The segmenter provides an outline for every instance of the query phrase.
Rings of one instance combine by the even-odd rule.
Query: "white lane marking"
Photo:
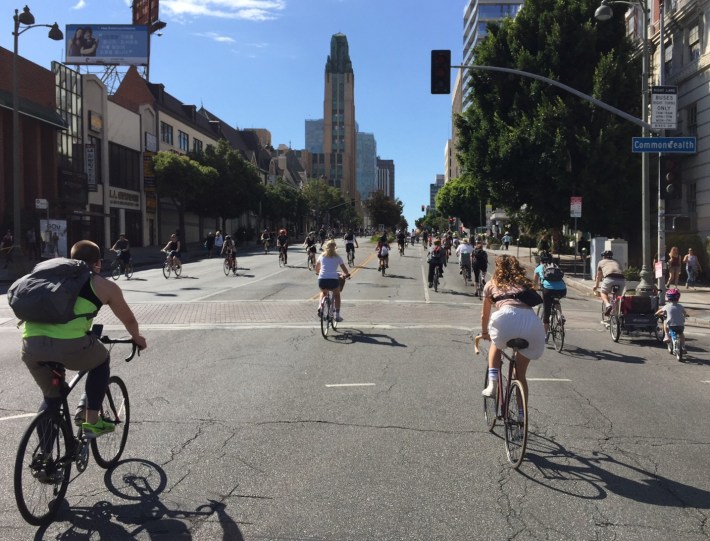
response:
[[[526,381],[554,381],[565,382],[569,382],[573,381],[571,379],[561,378],[532,378],[528,377]]]
[[[423,283],[425,297],[425,301],[426,303],[430,303],[429,289],[428,286],[427,278],[428,278],[427,274],[425,274],[425,269],[423,265],[421,268],[422,271]]]
[[[703,383],[710,383],[710,380],[703,380],[705,381],[700,381]]]
[[[369,386],[374,386],[377,384],[373,383],[345,383],[341,384],[326,384],[325,387],[350,387]]]
[[[4,417],[0,417],[0,422],[10,420],[29,417],[34,417],[38,414],[35,412],[36,413],[21,414],[12,416]]]

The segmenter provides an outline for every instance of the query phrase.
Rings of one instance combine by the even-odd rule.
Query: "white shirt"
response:
[[[457,255],[461,255],[463,253],[469,253],[469,254],[473,253],[473,246],[470,244],[460,244],[456,249],[456,253]]]
[[[328,257],[323,254],[321,254],[318,259],[320,266],[318,277],[322,279],[338,279],[339,277],[338,268],[345,263],[339,255],[332,257]]]

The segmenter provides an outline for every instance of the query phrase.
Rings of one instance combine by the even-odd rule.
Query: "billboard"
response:
[[[65,33],[66,57],[65,63],[80,65],[92,64],[107,65],[148,65],[149,53],[149,42],[148,27],[144,25],[66,25]]]

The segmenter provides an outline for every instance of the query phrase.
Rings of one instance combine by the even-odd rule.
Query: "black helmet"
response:
[[[613,253],[611,250],[607,250],[603,252],[602,251],[601,257],[602,255],[602,258],[610,259],[613,258]]]
[[[552,263],[553,259],[551,255],[548,251],[542,251],[540,254],[540,262],[544,264]]]

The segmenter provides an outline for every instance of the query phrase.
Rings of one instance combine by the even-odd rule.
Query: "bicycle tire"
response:
[[[312,271],[314,267],[312,259],[310,255],[308,255],[307,258],[307,262],[308,270],[311,271]]]
[[[348,252],[348,265],[351,267],[355,266],[354,265],[354,255],[352,251]]]
[[[171,266],[169,262],[170,261],[165,261],[165,262],[162,269],[164,277],[167,279],[170,277],[171,271]]]
[[[174,267],[173,271],[176,277],[177,277],[181,276],[182,270],[182,264],[180,263],[176,263],[174,266]]]
[[[506,454],[509,462],[514,469],[518,468],[524,459],[528,435],[528,414],[524,391],[521,383],[517,380],[512,380],[510,387],[510,393],[506,402],[505,435],[505,440]],[[522,420],[518,417],[521,411],[523,416]]]
[[[383,261],[381,264],[381,268],[380,268],[382,276],[385,276],[385,271],[386,267]]]
[[[663,329],[663,322],[661,318],[657,318],[656,321],[654,330],[654,334],[657,340],[657,341],[662,343],[665,335],[665,333]]]
[[[329,330],[328,314],[330,307],[330,301],[327,295],[321,306],[321,313],[320,322],[322,337],[327,338]]]
[[[679,338],[676,334],[673,340],[672,340],[674,352],[675,357],[678,362],[683,362],[683,351],[681,346],[680,345],[680,340]]]
[[[45,525],[52,522],[64,499],[70,479],[72,461],[69,450],[74,444],[73,436],[65,420],[56,413],[46,411],[37,415],[29,425],[20,441],[15,462],[14,477],[14,491],[18,510],[27,523],[37,526]],[[49,458],[41,461],[44,467],[39,467],[38,451],[49,448]],[[37,475],[43,475],[46,481],[40,481]],[[45,482],[51,478],[54,482]]]
[[[609,325],[610,333],[611,337],[614,342],[618,342],[621,334],[620,320],[618,315],[612,314],[609,319]]]
[[[498,391],[495,397],[489,397],[483,396],[483,401],[484,417],[487,429],[492,432],[496,424],[499,408],[499,398],[500,394]],[[484,390],[488,385],[488,367],[486,363],[484,381]]]
[[[110,268],[111,275],[114,280],[118,280],[120,278],[121,272],[121,267],[120,262],[118,259],[114,259],[111,263]]]
[[[130,260],[126,265],[125,274],[127,279],[133,278],[132,277],[134,271],[133,264]]]
[[[562,321],[561,315],[557,306],[553,304],[550,319],[550,326],[551,334],[554,346],[557,352],[561,352],[564,345],[565,333],[564,323]]]
[[[333,303],[331,306],[331,310],[329,314],[329,318],[331,325],[331,326],[335,332],[336,331],[338,326],[338,324],[334,311],[334,301],[333,299]]]
[[[226,277],[227,276],[228,276],[231,271],[229,259],[227,258],[225,258],[223,262],[223,271]]]
[[[130,423],[130,403],[127,388],[122,379],[114,375],[109,378],[106,394],[103,401],[100,415],[106,420],[115,424],[116,428],[114,432],[108,433],[91,440],[92,453],[97,464],[104,469],[112,467],[118,462],[126,445]]]
[[[439,271],[437,267],[434,272],[434,277],[433,284],[435,293],[436,292],[438,292],[439,280]]]

